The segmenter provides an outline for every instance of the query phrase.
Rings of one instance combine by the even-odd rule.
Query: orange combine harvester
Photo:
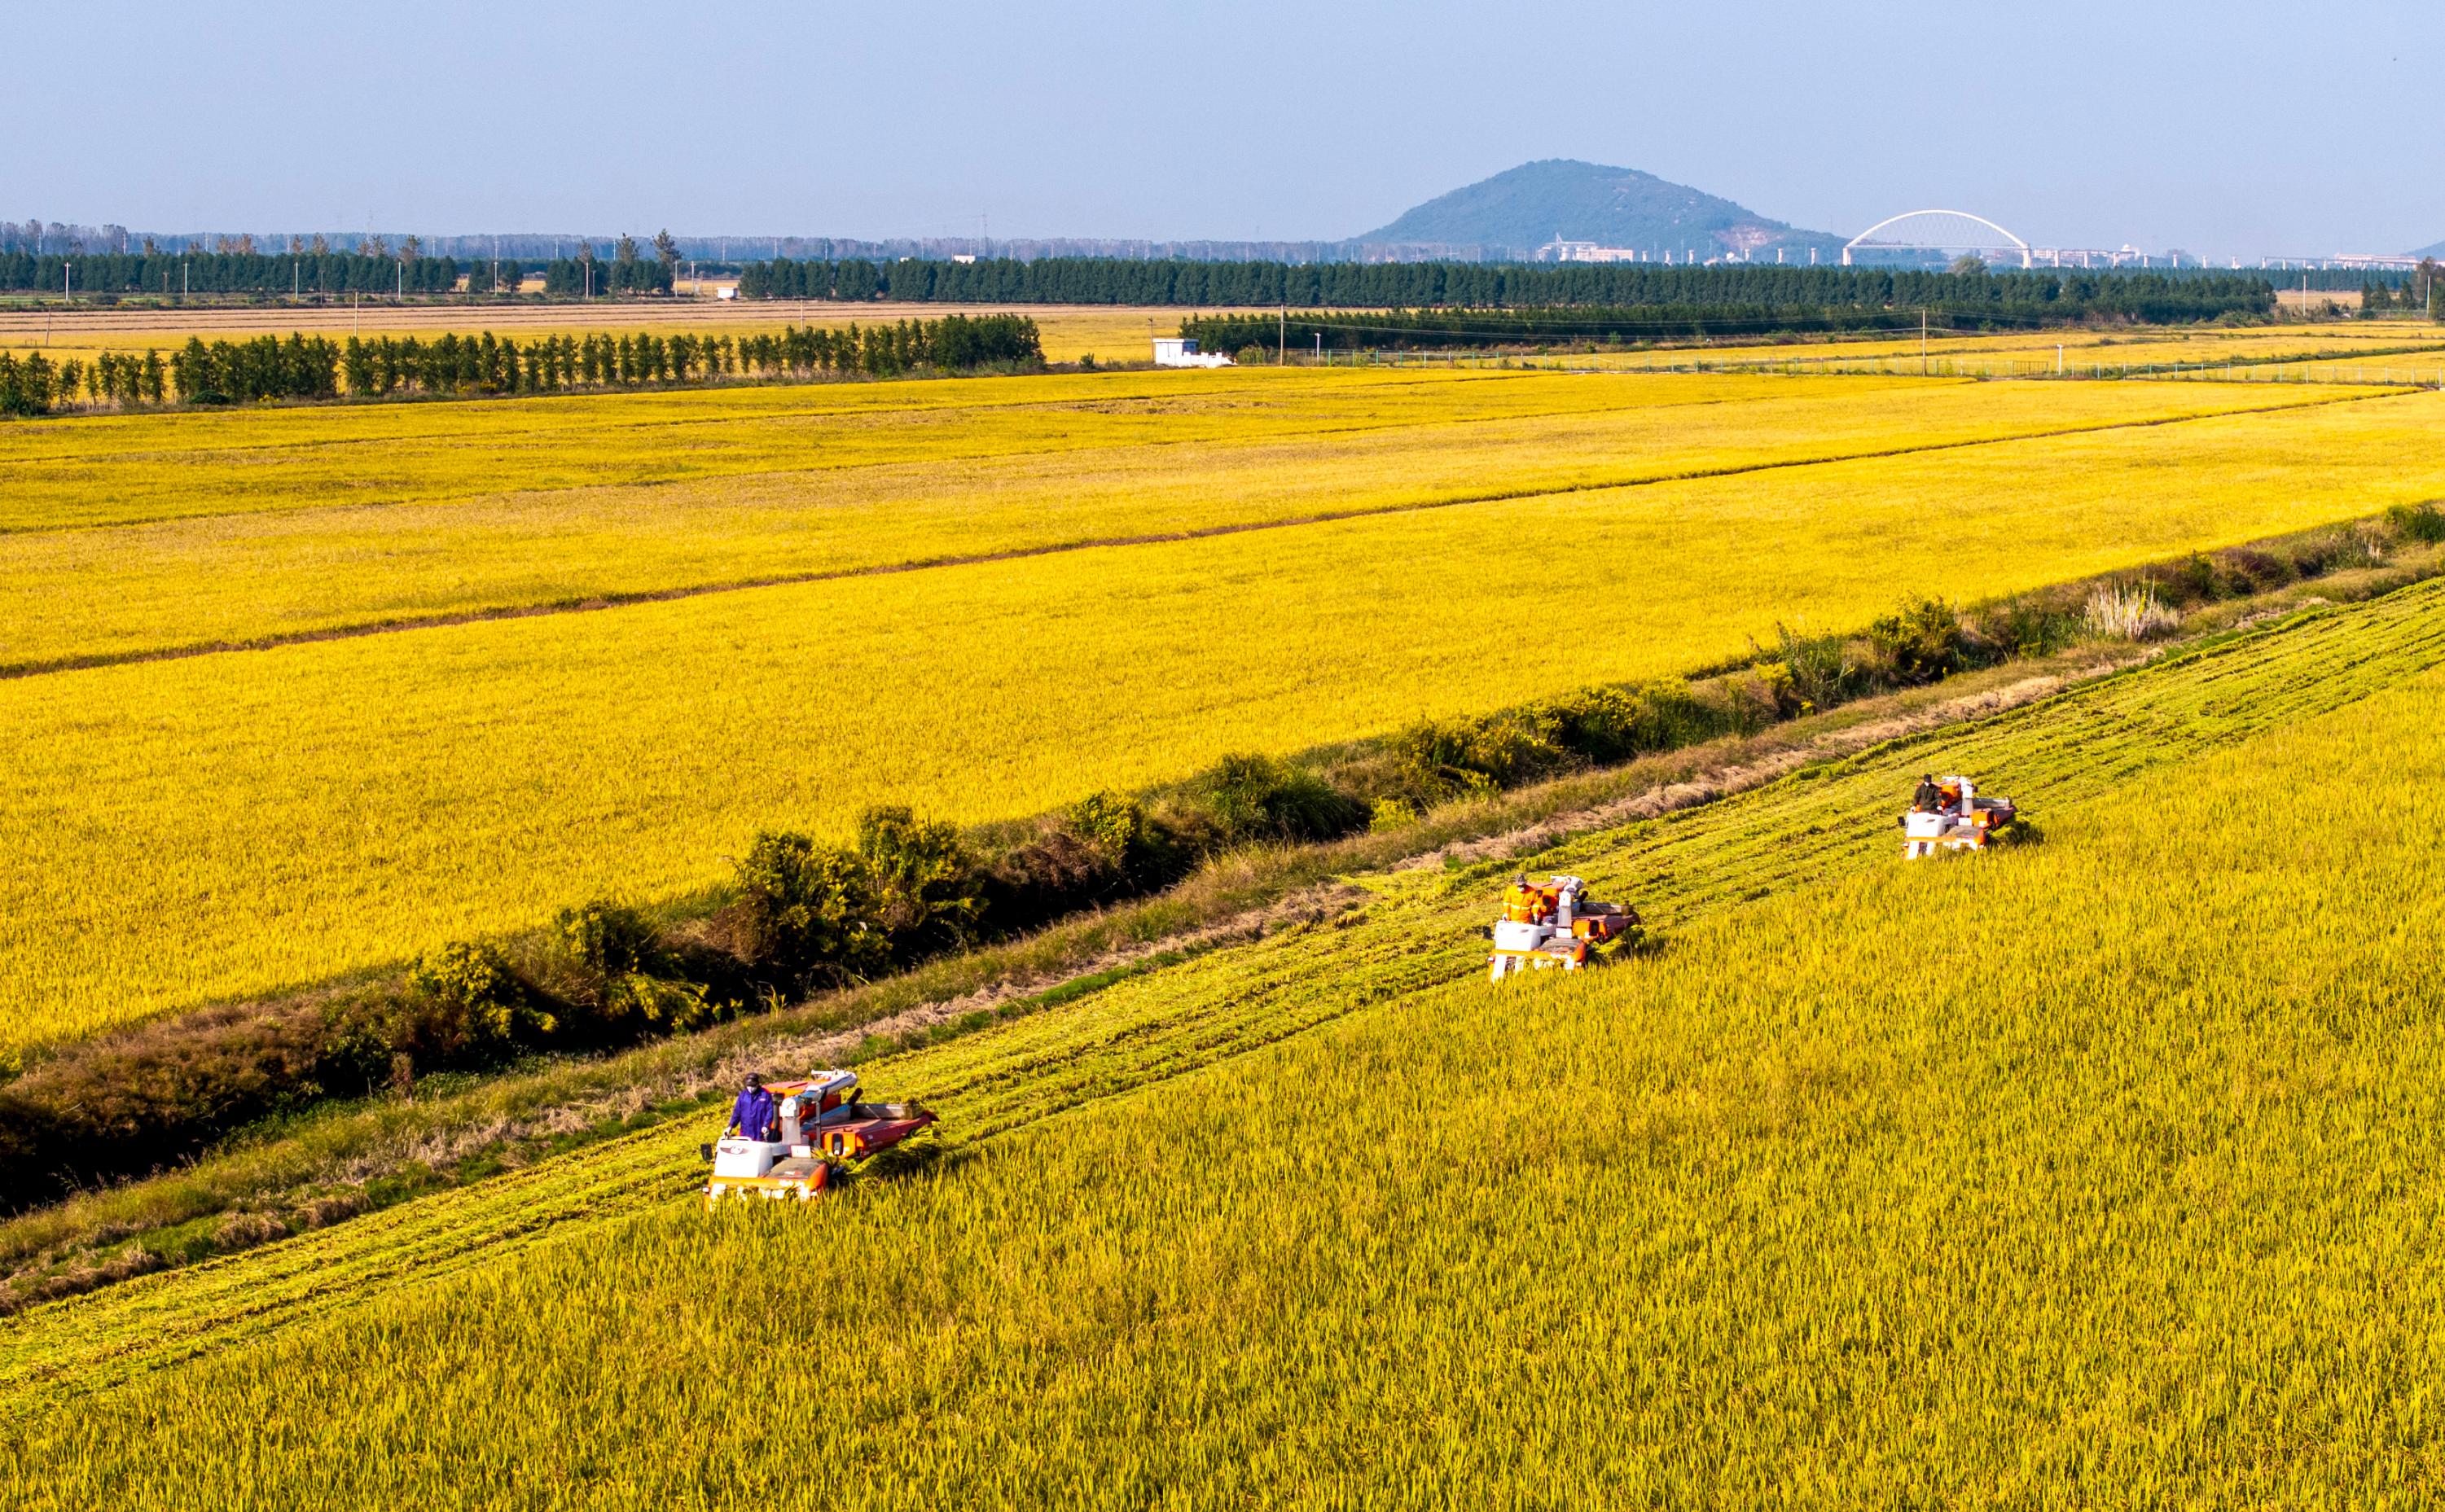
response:
[[[1489,980],[1497,982],[1528,967],[1577,970],[1596,956],[1635,937],[1641,926],[1640,915],[1631,906],[1597,902],[1586,896],[1583,879],[1558,874],[1536,885],[1523,872],[1505,892],[1503,918],[1493,926]]]
[[[750,1084],[769,1095],[772,1122],[760,1130],[741,1128],[701,1149],[714,1167],[703,1193],[708,1207],[724,1198],[812,1201],[845,1165],[896,1145],[938,1121],[935,1114],[910,1103],[875,1104],[855,1100],[856,1073],[844,1070],[826,1070],[802,1080]]]

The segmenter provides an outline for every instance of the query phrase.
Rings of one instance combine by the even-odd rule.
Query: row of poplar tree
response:
[[[379,238],[355,251],[333,251],[318,236],[310,247],[295,243],[287,252],[255,250],[251,237],[206,252],[166,252],[147,242],[141,252],[86,254],[0,251],[0,289],[35,292],[173,297],[193,294],[449,294],[464,276],[469,294],[516,293],[528,269],[519,259],[468,261],[425,255],[414,237],[407,238],[396,252]],[[584,242],[576,254],[545,265],[546,292],[558,298],[670,292],[680,260],[678,243],[664,231],[646,245],[623,234],[607,259]]]
[[[32,415],[68,404],[243,403],[277,400],[542,393],[582,389],[700,384],[735,377],[782,379],[829,375],[887,377],[922,371],[958,372],[1040,364],[1040,333],[1032,319],[1015,315],[950,316],[939,320],[834,328],[789,327],[778,332],[740,337],[644,333],[547,336],[522,343],[495,335],[350,339],[344,344],[301,334],[207,344],[196,337],[164,359],[159,351],[52,362],[39,353],[21,359],[0,351],[0,414]]]
[[[738,297],[962,303],[1045,303],[1377,308],[1756,307],[1782,308],[1967,307],[2056,314],[2070,308],[2136,314],[2144,304],[2261,308],[2271,298],[2266,274],[2226,271],[1930,271],[1762,264],[1672,267],[1652,264],[1317,263],[1048,258],[957,261],[773,260],[748,264],[740,274]]]

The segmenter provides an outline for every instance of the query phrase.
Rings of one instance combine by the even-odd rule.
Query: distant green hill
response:
[[[1702,260],[1734,252],[1771,261],[1778,247],[1803,263],[1811,247],[1828,261],[1846,239],[1768,219],[1736,203],[1635,170],[1549,159],[1525,164],[1424,203],[1357,240],[1379,243],[1434,244],[1491,248],[1523,255],[1558,237],[1684,257],[1694,248]]]
[[[2408,254],[2415,257],[2445,259],[2445,240],[2414,251]]]

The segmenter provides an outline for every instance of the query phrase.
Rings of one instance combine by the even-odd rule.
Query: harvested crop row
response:
[[[2406,491],[2445,492],[2445,462],[2406,460],[2398,436],[2439,401],[2411,398],[1550,499],[1519,499],[1249,535],[998,563],[169,663],[47,675],[0,687],[0,1048],[65,1038],[219,998],[278,989],[401,960],[456,938],[524,928],[593,893],[681,896],[719,881],[758,826],[796,826],[838,835],[868,802],[911,802],[961,822],[1039,812],[1100,787],[1133,789],[1184,778],[1233,749],[1291,750],[1733,656],[1781,617],[1821,627],[1857,625],[1911,592],[2003,593],[2354,515]],[[1573,605],[1568,630],[1521,655],[1520,623]]]
[[[2171,791],[2166,774],[2180,764],[2417,681],[2435,693],[2435,668],[2445,663],[2445,584],[2432,584],[2354,608],[2321,612],[1974,726],[1903,742],[1702,809],[1576,839],[1519,864],[1571,868],[1636,902],[1673,931],[1702,930],[1753,898],[1796,892],[1885,868],[1896,849],[1891,814],[1917,773],[1930,766],[1975,771],[2033,805],[2053,831],[2115,809],[2125,790]],[[1236,1057],[1353,1012],[1480,973],[1483,944],[1475,936],[1504,862],[1464,872],[1409,871],[1369,881],[1376,896],[1356,918],[1304,927],[1111,986],[1090,997],[943,1045],[875,1063],[868,1077],[893,1093],[921,1092],[943,1110],[954,1144],[971,1143]],[[700,1129],[662,1129],[248,1254],[37,1310],[0,1327],[0,1415],[37,1413],[69,1384],[97,1390],[193,1353],[222,1356],[262,1335],[327,1314],[416,1305],[391,1297],[401,1285],[481,1275],[487,1295],[517,1284],[503,1266],[551,1233],[583,1233],[582,1245],[621,1244],[624,1217],[684,1197]],[[840,1223],[915,1223],[904,1202],[958,1204],[959,1174]],[[1495,1001],[1469,997],[1444,1028],[1459,1027]]]

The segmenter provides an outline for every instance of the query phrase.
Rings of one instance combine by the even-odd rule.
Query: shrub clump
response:
[[[985,877],[968,853],[955,826],[920,819],[905,806],[872,808],[860,816],[855,849],[825,846],[800,832],[762,832],[737,866],[738,912],[747,955],[756,962],[780,970],[795,986],[850,981],[963,943],[973,937],[985,906]]]
[[[908,806],[892,806],[868,809],[858,821],[858,858],[865,866],[873,898],[873,912],[891,960],[905,961],[962,945],[972,939],[983,906],[979,880],[957,828],[945,822],[918,819]]]
[[[1896,685],[1914,686],[1939,681],[1972,664],[1973,647],[1959,612],[1940,599],[1927,598],[1901,607],[1871,622],[1867,636],[1886,678]]]
[[[1418,808],[1461,798],[1481,798],[1557,771],[1569,761],[1569,754],[1558,740],[1558,722],[1548,710],[1532,709],[1496,715],[1422,721],[1394,737],[1398,770],[1404,794]]]
[[[2396,504],[2386,511],[2387,524],[2402,538],[2427,544],[2445,543],[2445,513],[2435,502],[2424,501],[2415,504]]]
[[[1371,817],[1369,805],[1319,775],[1277,757],[1259,754],[1226,756],[1210,772],[1198,790],[1201,812],[1217,838],[1225,845],[1262,841],[1315,841],[1335,838],[1365,827]]]
[[[699,1027],[715,1017],[705,986],[683,980],[681,965],[650,918],[633,906],[600,899],[558,913],[548,930],[548,984],[557,997],[583,1010],[589,1026],[606,1033],[631,1032],[641,1026],[658,1031],[680,1032]]]
[[[1594,763],[1610,764],[1706,740],[1723,733],[1721,714],[1695,697],[1686,681],[1667,678],[1633,687],[1609,686],[1581,689],[1548,705],[1554,740],[1562,748]]]
[[[404,1032],[394,1036],[394,1045],[427,1059],[455,1063],[478,1058],[549,1037],[558,1026],[557,1016],[537,1000],[496,947],[458,942],[425,955],[409,972],[406,982],[411,998]]]
[[[889,962],[889,943],[876,916],[877,903],[868,868],[856,853],[822,845],[801,832],[760,832],[736,868],[743,945],[750,959],[781,971],[801,984],[817,980],[849,980],[881,969]]]

